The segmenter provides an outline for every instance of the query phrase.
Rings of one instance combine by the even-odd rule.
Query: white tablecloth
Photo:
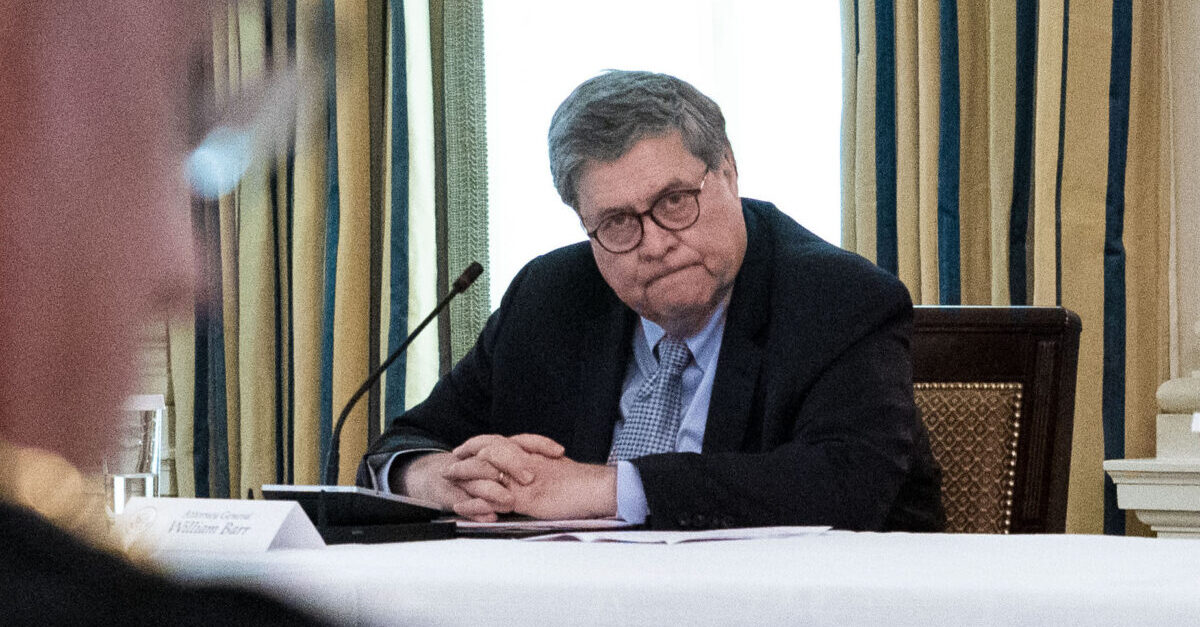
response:
[[[471,539],[379,545],[341,545],[318,550],[290,550],[257,555],[173,554],[160,556],[167,571],[185,581],[232,581],[256,587],[340,621],[359,624],[480,625],[703,625],[754,624],[861,625],[1200,625],[1200,541],[1092,536],[992,536],[829,532],[823,535],[784,539],[693,543],[667,546]]]

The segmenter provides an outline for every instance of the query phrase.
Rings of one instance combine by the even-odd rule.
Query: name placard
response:
[[[290,501],[259,501],[249,500],[133,497],[117,520],[117,526],[127,546],[149,553],[160,551],[261,552],[286,548],[316,548],[325,546],[324,541],[298,504]]]

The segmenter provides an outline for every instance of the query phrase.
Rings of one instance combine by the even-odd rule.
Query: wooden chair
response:
[[[1078,350],[1081,325],[1078,315],[1058,307],[930,307],[915,307],[913,347],[915,401],[929,431],[933,454],[943,469],[943,497],[949,532],[988,533],[1063,533],[1065,524]]]

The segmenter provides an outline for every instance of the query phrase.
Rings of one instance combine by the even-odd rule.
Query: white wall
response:
[[[687,80],[721,104],[739,168],[741,195],[769,200],[828,241],[840,243],[840,202],[841,32],[838,2],[779,2],[775,0],[612,0],[602,3],[561,0],[484,0],[489,156],[490,278],[494,308],[516,272],[535,255],[586,238],[573,212],[562,204],[551,183],[545,136],[554,110],[576,85],[608,68],[662,71]]]

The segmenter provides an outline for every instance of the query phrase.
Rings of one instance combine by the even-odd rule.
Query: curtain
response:
[[[1163,152],[1171,141],[1160,107],[1168,85],[1164,71],[1163,9],[1157,4],[1117,0],[1090,2],[1055,0],[979,3],[950,0],[843,0],[843,244],[903,279],[917,304],[966,305],[1060,305],[1079,313],[1083,322],[1078,375],[1067,526],[1070,532],[1125,534],[1127,518],[1116,508],[1114,488],[1101,469],[1103,459],[1152,456],[1156,386],[1169,377],[1168,263],[1171,214]],[[1135,521],[1131,532],[1148,533]]]
[[[318,483],[336,416],[368,374],[424,318],[460,271],[463,260],[486,256],[486,165],[484,148],[481,7],[478,0],[409,1],[355,0],[231,0],[216,3],[212,23],[212,53],[198,79],[217,111],[252,101],[257,89],[293,69],[299,78],[290,137],[250,165],[234,190],[216,201],[194,201],[193,222],[197,275],[193,318],[173,320],[170,330],[170,385],[175,404],[176,491],[182,496],[243,497],[265,483]],[[425,333],[351,412],[341,436],[339,483],[351,483],[361,454],[390,418],[423,399],[448,363],[469,348],[488,313],[486,274],[443,319],[443,334]]]

